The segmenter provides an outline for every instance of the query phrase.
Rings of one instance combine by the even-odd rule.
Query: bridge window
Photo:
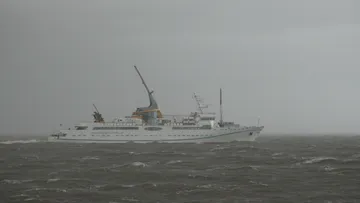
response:
[[[201,120],[205,121],[210,120],[215,120],[215,117],[202,117]]]
[[[130,127],[94,127],[93,130],[137,130],[140,128],[138,127],[132,127],[128,126]]]

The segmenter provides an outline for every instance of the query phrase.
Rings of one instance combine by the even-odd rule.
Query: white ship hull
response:
[[[111,131],[109,130],[100,132],[71,130],[64,131],[60,131],[67,136],[50,136],[47,141],[54,142],[88,143],[151,143],[155,142],[162,143],[220,143],[238,141],[255,141],[264,127],[257,127],[235,128],[231,129],[225,128],[221,128],[206,130],[171,130],[171,128],[162,127],[164,128],[160,131],[147,131],[143,129],[134,131],[130,130],[126,131]]]
[[[202,103],[202,99],[194,93],[194,97],[198,107],[198,111],[192,112],[186,116],[182,116],[179,121],[174,114],[172,119],[166,118],[162,114],[156,101],[153,95],[153,91],[150,91],[136,66],[134,66],[148,94],[150,106],[144,107],[138,107],[131,115],[124,118],[116,118],[111,122],[106,122],[94,104],[95,111],[93,115],[95,121],[91,122],[82,123],[75,125],[73,130],[61,130],[60,133],[54,134],[49,137],[47,141],[56,142],[100,143],[126,143],[130,142],[137,143],[150,143],[154,142],[165,143],[219,143],[237,141],[253,141],[257,138],[264,127],[255,126],[245,127],[241,127],[233,122],[227,122],[223,121],[222,112],[222,91],[220,88],[220,119],[217,123],[215,113],[207,112],[203,109],[208,107]]]

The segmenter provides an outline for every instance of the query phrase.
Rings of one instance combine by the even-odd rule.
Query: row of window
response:
[[[93,130],[137,130],[140,128],[138,127],[132,127],[128,126],[130,127],[94,127]]]
[[[109,135],[91,135],[94,136],[98,137],[113,136],[140,136],[138,135],[127,135],[129,134],[125,135],[111,135],[107,134]],[[197,136],[211,136],[209,135],[168,135],[169,137],[174,136],[174,137],[179,136],[194,136],[192,137]],[[145,136],[162,136],[160,135],[142,135]],[[71,135],[74,136],[87,136],[85,135]]]
[[[167,135],[170,137],[185,136],[189,137],[192,136],[190,137],[206,136],[210,136],[212,135],[207,135],[207,134],[205,135]],[[113,135],[106,135],[102,134],[104,135],[91,135],[94,136],[98,136],[96,137],[103,136],[115,136]],[[138,135],[117,135],[119,134],[115,135],[116,136],[140,136]],[[163,136],[161,135],[142,135],[145,136]],[[251,132],[250,131],[249,136],[253,135],[253,132]],[[85,135],[77,135],[78,136],[87,136]],[[72,135],[72,136],[76,136],[76,135]]]
[[[93,130],[139,130],[139,127],[94,127]],[[193,127],[175,126],[171,128],[174,130],[199,130],[208,129],[212,129],[210,125],[203,125],[205,126],[197,127]],[[162,130],[162,128],[158,127],[148,127],[143,129],[147,130],[151,130],[153,131]],[[219,130],[229,130],[226,128],[222,128]],[[79,130],[86,130],[84,129],[76,129]],[[244,129],[246,129],[245,127]]]
[[[111,126],[107,127],[93,127],[93,130],[139,130],[139,127],[131,126],[115,127],[117,126]],[[176,126],[172,127],[173,130],[194,130],[207,129],[211,129],[211,126],[209,125],[205,125],[201,127]],[[162,130],[162,128],[158,127],[148,127],[144,129],[147,130]],[[80,127],[76,127],[76,130],[86,130],[87,128],[88,127],[83,127],[78,126]],[[226,128],[222,128],[222,130],[224,129]]]
[[[209,125],[204,125],[206,126],[198,127],[172,127],[173,130],[194,130],[207,129],[211,129],[211,126]]]
[[[202,117],[201,120],[204,121],[208,121],[215,120],[215,118],[213,117]]]
[[[93,130],[139,130],[139,127],[94,127]],[[206,126],[208,125],[200,127],[172,127],[173,130],[194,130],[207,129],[211,129],[211,127],[210,125]],[[151,131],[157,130],[161,130],[161,128],[157,127],[148,127],[144,129],[147,130],[153,130]]]

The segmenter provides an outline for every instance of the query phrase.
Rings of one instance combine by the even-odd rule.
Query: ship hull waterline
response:
[[[240,142],[251,142],[256,140],[260,135],[262,128],[259,127],[255,129],[243,130],[238,130],[229,132],[225,132],[213,135],[206,136],[200,137],[186,136],[182,136],[179,138],[175,136],[171,136],[165,135],[161,136],[137,136],[133,137],[127,136],[89,136],[59,137],[53,136],[48,138],[48,142],[53,142],[76,143],[217,143]]]

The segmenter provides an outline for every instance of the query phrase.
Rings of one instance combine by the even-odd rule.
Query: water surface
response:
[[[360,202],[360,136],[262,136],[255,142],[248,143],[244,142],[221,144],[84,144],[48,143],[38,137],[10,137],[2,136],[0,142],[0,197],[3,202],[87,202],[105,203],[128,202],[157,202],[161,203],[182,202],[300,202]]]

